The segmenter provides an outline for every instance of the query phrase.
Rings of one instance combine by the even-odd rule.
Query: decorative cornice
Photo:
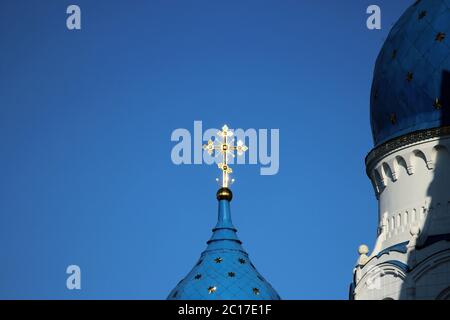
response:
[[[366,167],[368,171],[372,166],[374,161],[380,158],[397,149],[419,142],[427,140],[444,136],[450,135],[450,126],[441,127],[423,130],[417,131],[392,139],[373,149],[369,152],[365,159]]]

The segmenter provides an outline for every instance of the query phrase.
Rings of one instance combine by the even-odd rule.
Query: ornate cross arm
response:
[[[228,165],[229,157],[235,157],[235,151],[239,157],[241,155],[249,149],[243,142],[239,140],[235,146],[234,143],[233,131],[229,129],[227,125],[222,126],[222,130],[217,133],[217,137],[214,141],[210,140],[203,147],[211,156],[214,152],[215,157],[222,156],[221,162],[217,164],[222,173],[221,187],[228,188],[235,179],[230,179],[230,174],[233,172],[231,167]]]

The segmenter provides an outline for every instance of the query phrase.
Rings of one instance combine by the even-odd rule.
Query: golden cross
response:
[[[215,141],[209,140],[208,143],[203,146],[203,149],[211,155],[215,152],[215,156],[220,155],[222,156],[222,162],[218,163],[218,167],[222,172],[222,188],[228,188],[235,179],[230,180],[229,175],[233,172],[231,167],[228,164],[229,157],[235,157],[235,150],[239,156],[249,149],[240,139],[235,146],[234,143],[233,131],[229,129],[227,125],[224,125],[221,131],[218,132]]]

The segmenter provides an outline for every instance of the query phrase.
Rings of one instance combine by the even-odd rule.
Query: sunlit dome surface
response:
[[[280,299],[278,294],[256,269],[242,245],[236,234],[236,230],[231,220],[230,209],[230,202],[227,200],[219,200],[219,211],[217,224],[213,230],[213,234],[206,249],[201,255],[197,263],[189,273],[178,284],[171,292],[167,298],[170,300],[276,300]]]
[[[397,137],[416,131],[450,125],[450,0],[422,0],[416,2],[405,12],[392,29],[378,57],[374,73],[371,96],[371,123],[374,142],[376,146]]]

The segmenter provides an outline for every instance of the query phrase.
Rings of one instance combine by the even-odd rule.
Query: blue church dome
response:
[[[371,124],[374,142],[375,146],[397,137],[417,131],[450,125],[450,0],[419,0],[409,7],[392,29],[377,59],[374,74],[371,96]]]
[[[278,294],[256,269],[242,245],[236,234],[237,231],[231,220],[230,203],[232,195],[230,189],[224,188],[218,191],[217,197],[219,201],[218,220],[207,247],[194,267],[178,284],[170,293],[167,299],[172,300],[279,300],[280,298]]]

